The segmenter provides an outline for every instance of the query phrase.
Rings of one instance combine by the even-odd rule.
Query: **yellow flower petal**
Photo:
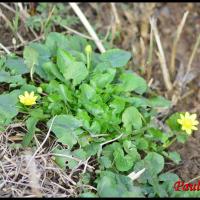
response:
[[[194,126],[193,125],[191,129],[194,130],[198,130],[198,128]]]
[[[24,96],[28,98],[29,96],[29,94],[26,90],[24,93]]]
[[[190,118],[193,120],[195,120],[197,118],[197,114],[193,114],[189,116],[191,117]]]
[[[190,116],[190,115],[187,111],[185,114],[186,119],[187,118],[191,117]]]
[[[199,123],[196,119],[194,122],[193,120],[193,125],[198,125]]]
[[[191,134],[192,132],[192,130],[191,129],[187,129],[186,132],[187,134]]]
[[[33,90],[30,94],[30,97],[34,97],[34,93]]]
[[[35,102],[36,100],[38,97],[39,96],[34,96],[33,98]]]

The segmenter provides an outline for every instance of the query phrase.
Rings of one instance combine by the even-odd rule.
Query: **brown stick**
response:
[[[160,39],[158,31],[156,24],[156,22],[155,18],[150,18],[150,22],[152,29],[153,30],[157,45],[159,52],[157,55],[158,55],[160,61],[161,67],[162,72],[165,85],[167,89],[167,90],[171,90],[172,88],[172,84],[170,78],[169,72],[167,66],[165,57],[164,53]]]

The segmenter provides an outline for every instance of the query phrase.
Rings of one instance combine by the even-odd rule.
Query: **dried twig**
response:
[[[147,64],[147,79],[150,80],[152,71],[152,64],[153,50],[153,46],[154,48],[153,43],[153,33],[152,28],[151,26],[150,35],[150,40],[148,54],[147,61],[146,66]]]
[[[107,144],[115,141],[121,138],[124,134],[122,132],[120,135],[113,139],[100,144],[100,146],[99,150],[97,154],[97,155],[99,158],[102,151],[102,147]]]
[[[133,180],[131,181],[133,181],[141,176],[142,173],[144,173],[145,169],[144,167],[143,169],[137,172],[138,173],[134,172],[131,173],[127,176]]]
[[[192,63],[195,56],[200,43],[200,33],[198,36],[195,44],[191,55],[189,59],[188,65],[187,66],[187,70],[186,74],[188,74],[190,72]]]
[[[8,18],[4,15],[1,9],[0,10],[0,17],[2,17],[7,24],[15,35],[16,35],[21,42],[24,43],[25,41],[22,37],[18,32],[14,31],[11,23]]]
[[[69,4],[72,8],[83,24],[91,36],[94,40],[98,48],[101,53],[105,52],[105,49],[97,35],[87,19],[83,13],[80,9],[78,5],[76,4],[78,3],[69,3]]]
[[[2,48],[7,54],[11,54],[11,53],[4,45],[0,43],[0,48]]]
[[[101,147],[105,145],[106,144],[110,143],[119,139],[123,136],[123,134],[122,132],[119,136],[111,140],[105,142],[101,144]]]
[[[22,3],[17,3],[18,8],[19,7],[21,13],[20,17],[21,15],[21,19],[25,22],[24,23],[26,22],[26,18],[30,17],[29,12],[28,14],[26,10],[24,10]],[[35,31],[31,28],[30,29],[36,39],[37,38],[39,37]]]
[[[198,176],[188,181],[186,184],[188,184],[198,179],[200,179],[200,175],[198,175]]]
[[[0,5],[1,5],[9,10],[14,13],[16,12],[14,9],[5,3],[0,3]]]
[[[158,31],[156,24],[156,22],[155,18],[150,18],[150,22],[152,29],[153,30],[157,45],[159,52],[157,55],[158,55],[161,65],[160,64],[162,72],[165,85],[167,89],[167,90],[171,90],[172,88],[172,84],[170,78],[169,72],[167,66],[165,57],[164,53],[160,39]]]
[[[140,37],[140,42],[141,56],[141,66],[144,67],[145,67],[145,54],[146,50],[144,41],[142,37]]]
[[[27,165],[26,158],[24,154],[27,150],[24,153],[24,149],[11,149],[7,142],[9,137],[13,134],[16,134],[15,129],[10,129],[9,132],[1,131],[0,138],[0,153],[1,149],[5,150],[3,157],[1,157],[0,166],[0,196],[3,197],[11,196],[14,197],[38,197],[37,190],[41,192],[44,197],[74,197],[78,196],[76,182],[71,179],[66,172],[59,167],[50,159],[41,154],[40,150],[40,155],[36,155],[32,162],[28,171],[25,170]],[[34,184],[35,180],[35,173],[36,171],[41,175],[36,184]],[[37,165],[34,173],[32,167],[34,160]],[[32,187],[32,191],[30,190],[30,186]],[[33,184],[31,186],[31,180]],[[47,151],[48,156],[49,151]],[[28,159],[29,162],[30,155]],[[56,182],[55,184],[52,182]],[[33,187],[35,191],[33,191]],[[35,193],[35,195],[32,194]]]
[[[32,190],[33,195],[37,196],[38,197],[42,197],[42,194],[40,190],[40,186],[39,181],[40,177],[40,173],[38,172],[36,164],[35,159],[32,159],[31,164],[30,166],[29,164],[29,174],[28,172],[30,182],[30,186]],[[32,158],[31,157],[30,153],[27,152],[26,159],[27,164],[30,161],[28,160]]]
[[[94,40],[95,41],[95,39],[93,39],[93,38],[82,33],[77,31],[78,30],[75,30],[65,25],[61,24],[59,24],[56,20],[52,20],[58,25],[59,25],[67,30],[72,33],[74,33],[80,36],[90,40]]]
[[[111,7],[115,18],[115,21],[118,27],[120,27],[121,23],[119,17],[115,4],[116,3],[111,3]]]
[[[178,42],[180,38],[180,36],[182,32],[183,28],[185,24],[185,22],[189,13],[187,10],[184,14],[184,15],[181,22],[178,27],[175,39],[174,40],[171,54],[170,69],[171,74],[173,77],[175,70],[175,61],[177,46]]]

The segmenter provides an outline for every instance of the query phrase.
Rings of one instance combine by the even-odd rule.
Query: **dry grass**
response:
[[[81,173],[85,173],[89,165],[88,163],[89,159],[85,162],[79,162],[79,165],[72,170],[68,169],[64,170],[57,166],[53,160],[53,154],[51,154],[51,150],[57,145],[55,141],[51,141],[54,145],[50,147],[45,147],[35,156],[33,148],[21,148],[19,149],[12,146],[14,143],[10,140],[18,133],[17,128],[8,128],[6,132],[1,132],[0,135],[0,197],[77,197],[83,188],[96,189],[89,185],[79,184],[79,176]]]

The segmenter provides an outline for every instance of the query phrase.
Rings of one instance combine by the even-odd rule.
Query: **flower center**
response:
[[[184,119],[183,122],[183,126],[189,129],[192,127],[192,121],[189,119]]]

